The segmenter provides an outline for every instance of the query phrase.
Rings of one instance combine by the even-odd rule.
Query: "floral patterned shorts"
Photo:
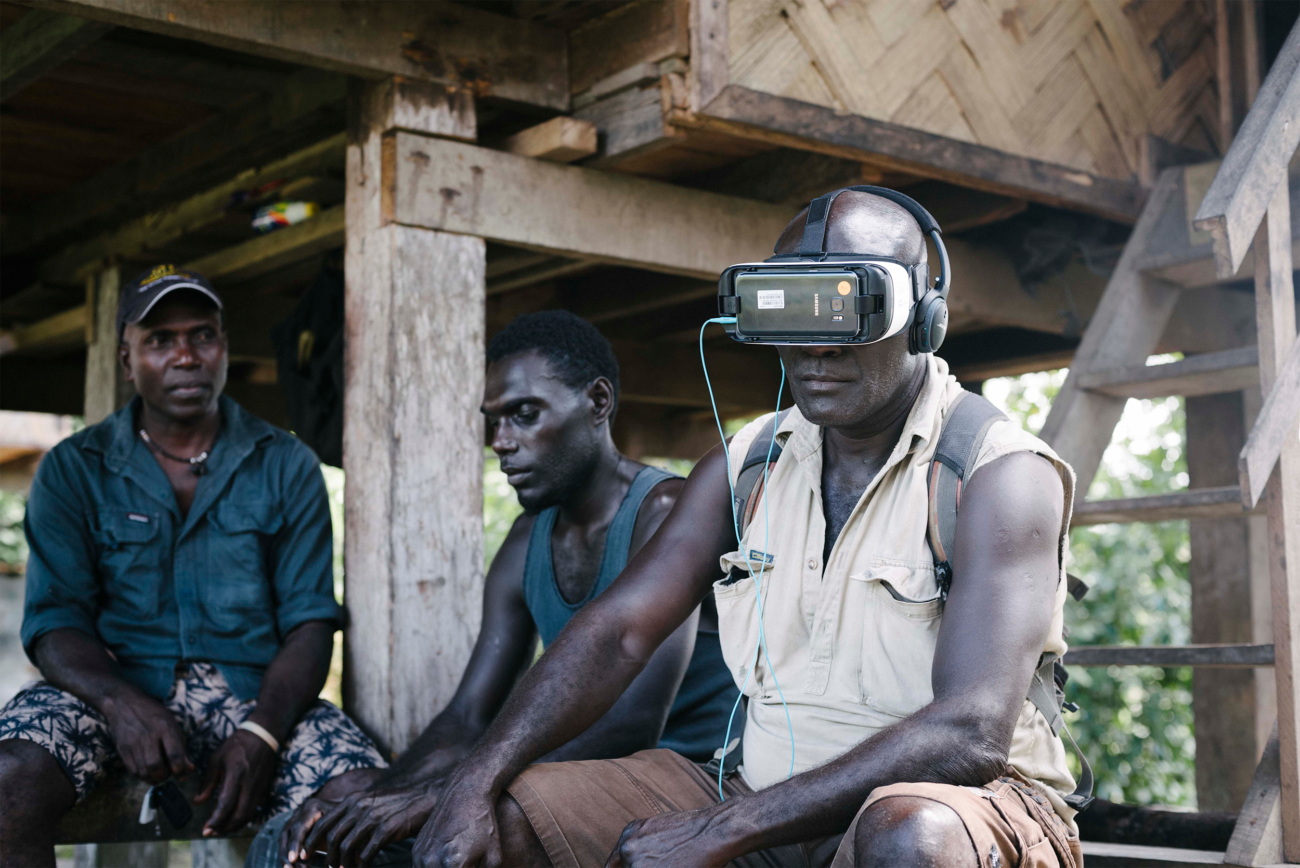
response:
[[[72,695],[42,681],[28,685],[0,710],[0,739],[24,739],[40,745],[55,757],[73,784],[80,802],[107,773],[122,768],[106,719],[95,710]],[[341,710],[320,699],[309,708],[280,749],[280,760],[271,794],[258,813],[259,820],[296,807],[333,777],[358,768],[383,767],[387,764],[374,744]],[[207,663],[178,664],[176,681],[164,705],[175,715],[186,740],[187,754],[201,773],[216,750],[251,713],[256,703],[235,697],[217,667]]]

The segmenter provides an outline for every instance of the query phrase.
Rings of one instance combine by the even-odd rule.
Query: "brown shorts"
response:
[[[507,789],[523,809],[555,868],[602,868],[628,823],[662,813],[702,808],[719,803],[718,782],[703,767],[669,750],[647,750],[622,759],[540,764],[525,770]],[[910,796],[937,801],[952,808],[965,823],[982,868],[1082,868],[1078,842],[1042,796],[1018,780],[1003,778],[979,789],[935,784],[900,784],[873,790],[862,810],[883,798]],[[748,854],[729,864],[743,868],[853,866],[854,860],[852,833]],[[726,797],[752,792],[737,775],[724,779],[722,787]]]

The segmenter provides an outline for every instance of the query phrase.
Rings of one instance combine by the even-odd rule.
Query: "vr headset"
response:
[[[798,254],[778,254],[762,262],[730,265],[719,278],[718,305],[720,315],[736,319],[723,327],[738,342],[791,345],[847,343],[860,344],[879,342],[908,329],[909,350],[914,354],[935,352],[945,338],[948,320],[947,298],[950,284],[950,264],[937,222],[919,203],[898,191],[874,186],[853,186],[832,192],[811,201]],[[941,269],[934,285],[929,286],[927,264],[908,265],[892,258],[825,251],[826,225],[832,203],[845,190],[874,194],[904,206],[935,244]]]

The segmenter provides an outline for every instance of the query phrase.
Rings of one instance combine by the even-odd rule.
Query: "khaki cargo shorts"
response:
[[[532,765],[507,788],[522,808],[555,868],[602,868],[628,822],[663,813],[698,809],[719,803],[718,780],[701,766],[669,750],[655,749],[618,759]],[[1036,790],[1016,778],[1004,777],[981,788],[933,784],[901,784],[879,788],[870,795],[847,834],[751,853],[730,863],[738,868],[818,868],[854,865],[853,831],[864,810],[883,798],[910,797],[933,800],[953,808],[965,825],[982,868],[1082,868],[1078,839]],[[722,789],[727,797],[752,792],[736,774],[723,780]]]

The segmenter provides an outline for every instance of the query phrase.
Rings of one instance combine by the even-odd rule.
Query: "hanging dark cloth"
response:
[[[320,271],[298,304],[286,319],[272,328],[272,339],[276,354],[278,379],[284,393],[292,431],[327,464],[342,467],[344,303],[344,276],[339,257],[326,256]]]

